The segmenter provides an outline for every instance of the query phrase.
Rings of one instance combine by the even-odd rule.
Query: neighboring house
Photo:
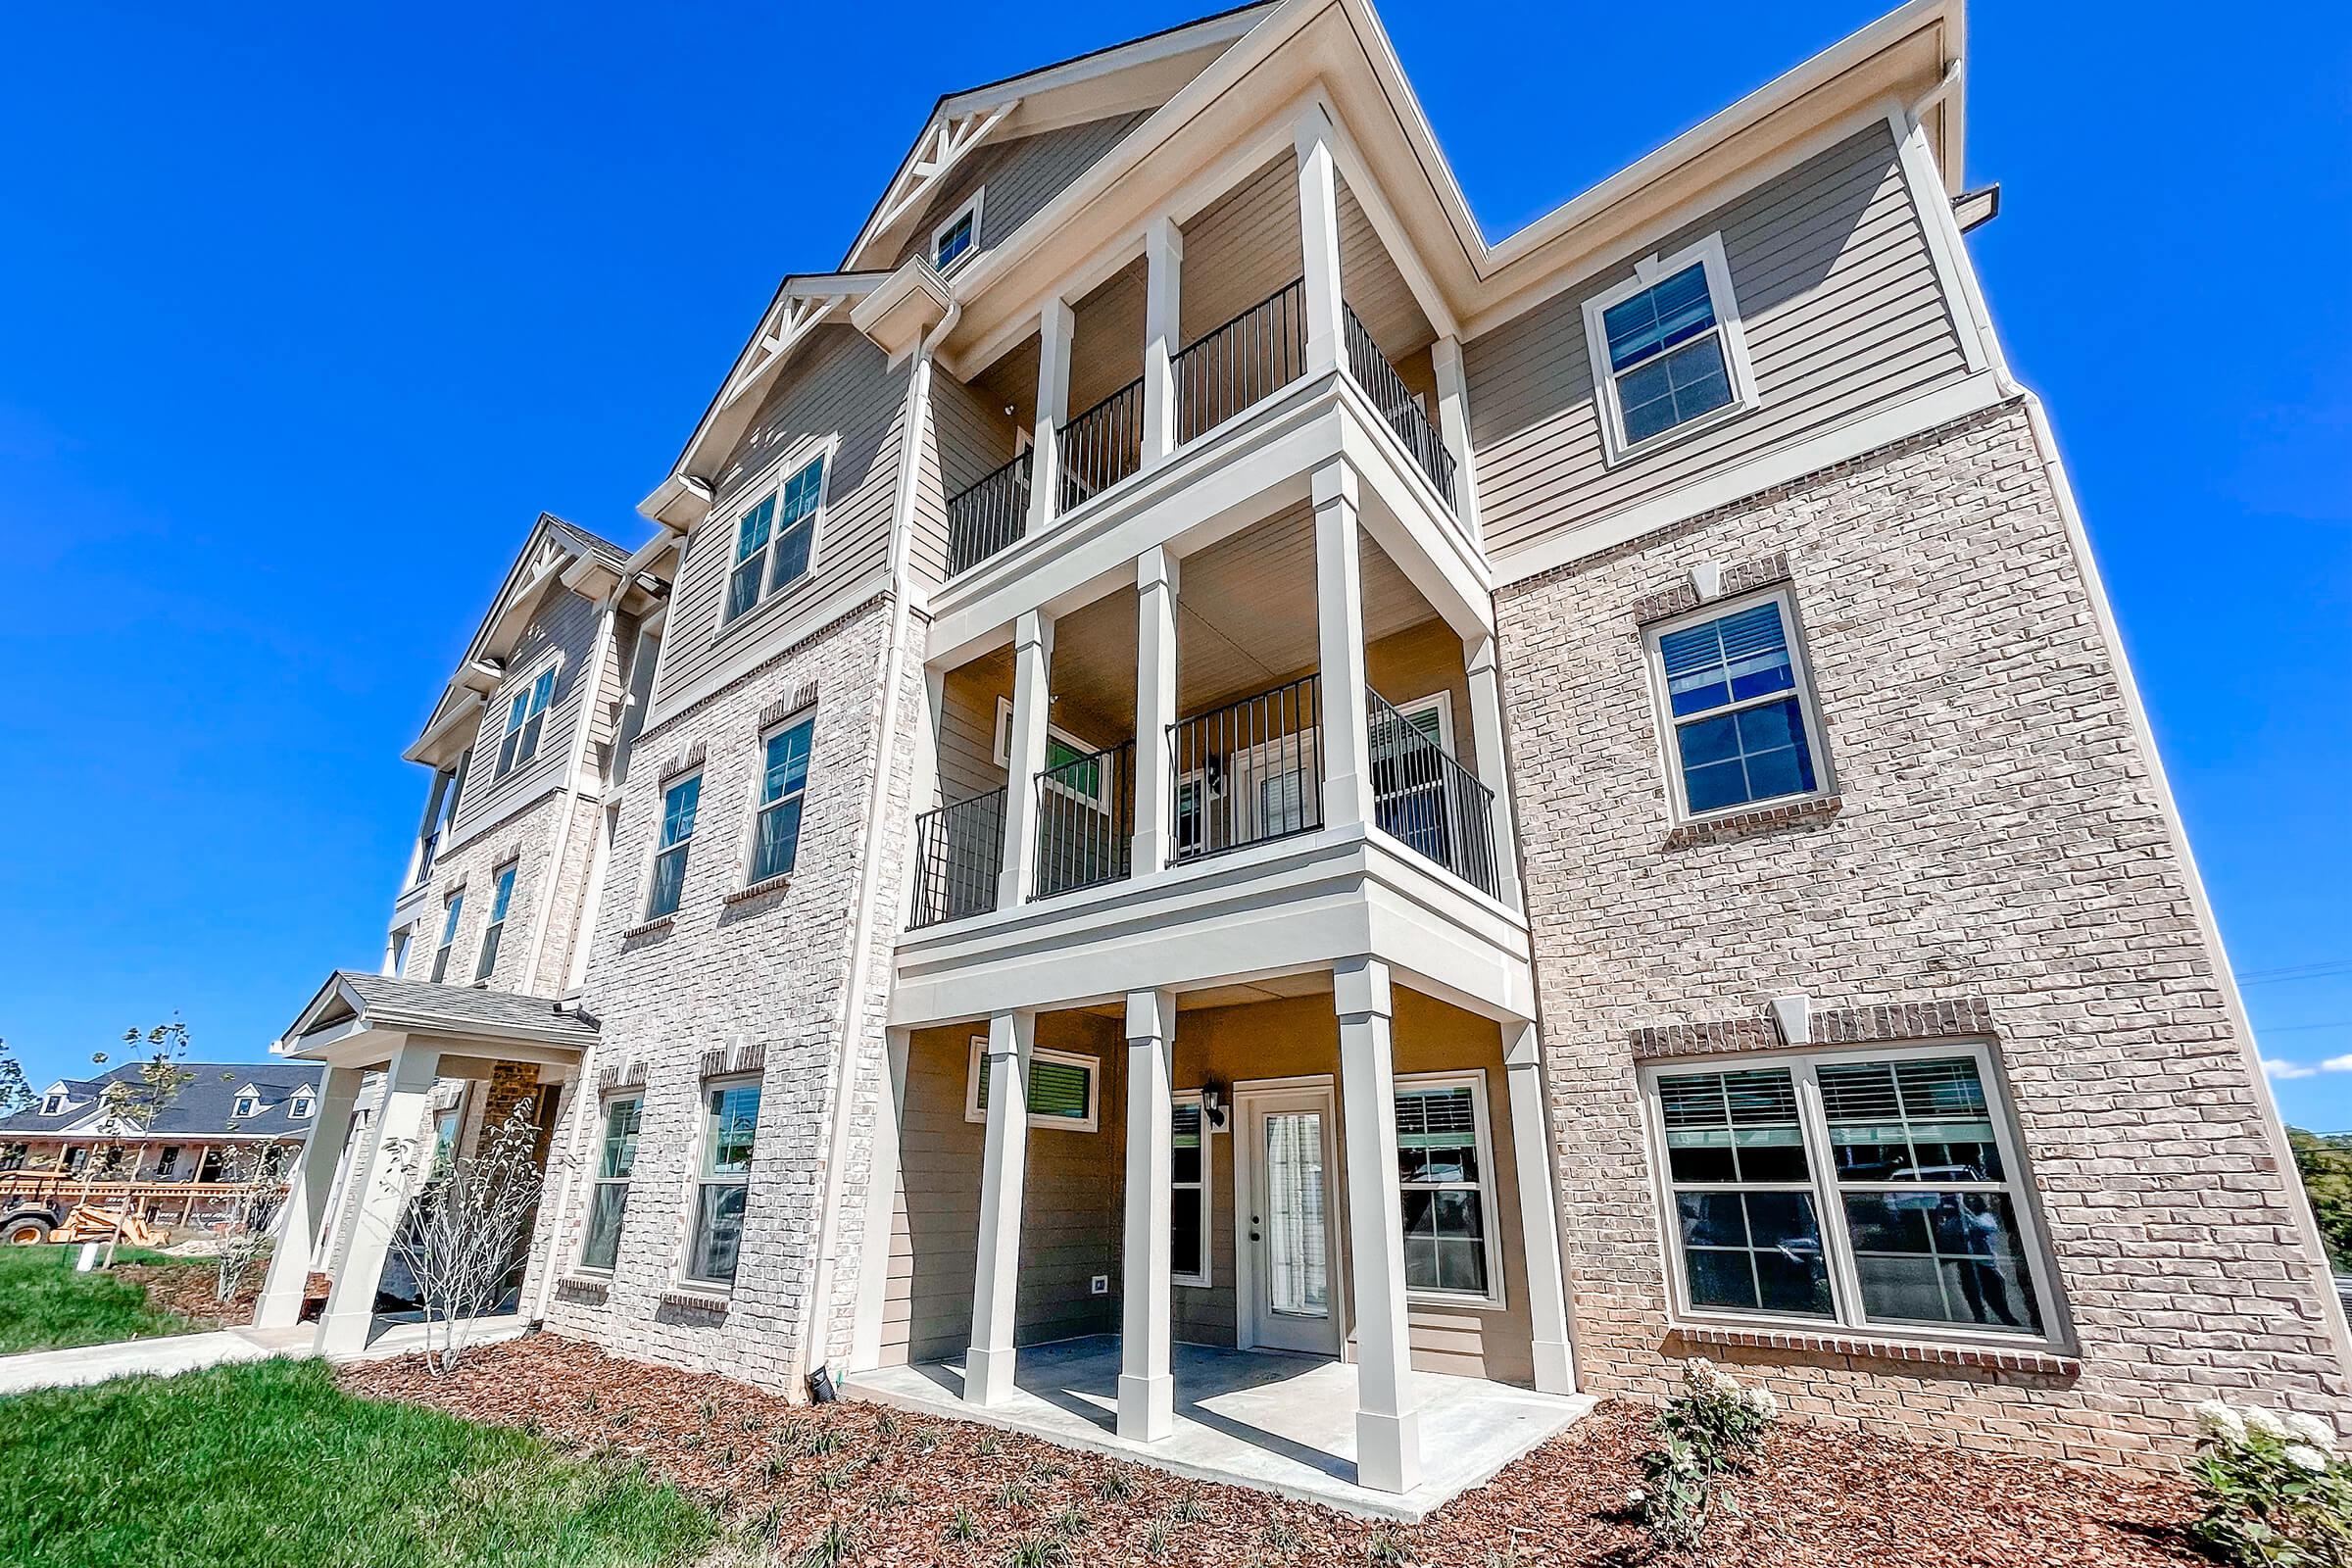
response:
[[[1916,0],[1499,243],[1483,239],[1365,0],[1281,0],[943,98],[837,269],[787,276],[645,511],[659,529],[634,553],[542,517],[411,755],[436,777],[382,975],[334,974],[283,1042],[327,1070],[294,1223],[330,1238],[325,1348],[364,1341],[402,1183],[378,1144],[423,1135],[438,1076],[488,1085],[452,1139],[526,1099],[556,1141],[523,1309],[556,1332],[780,1388],[959,1357],[971,1404],[1007,1402],[1018,1347],[1115,1334],[1117,1433],[1146,1444],[1169,1430],[1172,1340],[1351,1359],[1360,1482],[1407,1492],[1423,1459],[1411,1368],[1557,1391],[1661,1395],[1690,1354],[1733,1360],[1809,1408],[1960,1441],[2109,1459],[2185,1446],[2196,1399],[2252,1386],[2323,1413],[2352,1398],[2339,1307],[2046,421],[2003,358],[1962,236],[1997,204],[1964,183],[1961,7]],[[383,1068],[387,1095],[336,1206],[326,1201],[361,1073]],[[302,1285],[288,1247],[263,1317],[291,1322]]]

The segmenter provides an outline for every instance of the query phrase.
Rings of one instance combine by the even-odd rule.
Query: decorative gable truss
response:
[[[729,377],[717,400],[716,412],[728,410],[788,356],[792,349],[851,297],[846,294],[796,294],[789,289],[781,290]]]
[[[918,151],[901,171],[885,194],[868,232],[885,233],[910,214],[920,209],[956,166],[1020,107],[1022,100],[1015,98],[971,112],[959,118],[939,118],[918,142]]]

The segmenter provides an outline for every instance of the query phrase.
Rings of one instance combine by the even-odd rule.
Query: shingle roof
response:
[[[303,1035],[336,1020],[331,1001],[339,997],[356,1005],[341,1009],[347,1016],[355,1010],[368,1026],[428,1032],[439,1028],[466,1034],[518,1036],[554,1044],[588,1048],[600,1038],[596,1021],[577,1011],[564,1008],[551,999],[474,987],[409,980],[361,971],[336,970],[288,1035],[286,1045],[298,1048]]]
[[[287,1112],[296,1090],[307,1085],[316,1093],[323,1070],[320,1065],[275,1058],[260,1062],[190,1062],[179,1064],[191,1077],[156,1118],[152,1130],[158,1135],[304,1135],[314,1125],[312,1119],[294,1120]],[[97,1099],[108,1082],[139,1082],[142,1062],[125,1062],[95,1078],[62,1080],[76,1102],[58,1115],[44,1117],[36,1109],[0,1119],[0,1136],[60,1132],[91,1119],[102,1110]],[[262,1107],[255,1113],[241,1118],[232,1114],[238,1092],[249,1085],[256,1087]]]

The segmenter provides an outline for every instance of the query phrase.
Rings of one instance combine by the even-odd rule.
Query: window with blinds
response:
[[[1494,1207],[1493,1176],[1487,1154],[1483,1074],[1399,1078],[1395,1096],[1398,1172],[1406,1283],[1411,1291],[1491,1298],[1498,1282],[1492,1224]]]
[[[1096,1131],[1098,1123],[1099,1061],[1092,1057],[1033,1048],[1029,1068],[1028,1114],[1030,1125],[1071,1131]],[[967,1120],[986,1121],[993,1072],[984,1038],[975,1036],[971,1043],[971,1063],[967,1084]]]
[[[1170,1228],[1171,1275],[1175,1283],[1205,1286],[1211,1283],[1208,1250],[1210,1229],[1208,1165],[1209,1144],[1200,1094],[1175,1097],[1171,1107],[1172,1137]]]
[[[1730,612],[1653,631],[1651,639],[1665,702],[1670,757],[1683,811],[1695,816],[1816,792],[1820,786],[1814,719],[1789,631],[1790,607],[1786,593],[1776,592]]]

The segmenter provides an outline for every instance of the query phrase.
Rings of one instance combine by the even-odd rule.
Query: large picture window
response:
[[[1754,402],[1753,385],[1722,237],[1711,235],[1670,257],[1648,259],[1638,268],[1636,277],[1586,302],[1584,316],[1607,458],[1611,463],[1732,415]]]
[[[605,1111],[604,1133],[592,1189],[581,1259],[581,1267],[606,1273],[614,1268],[642,1124],[643,1097],[631,1095],[608,1101]]]
[[[1662,702],[1668,766],[1681,813],[1693,817],[1820,793],[1825,789],[1816,714],[1793,630],[1792,603],[1786,590],[1776,590],[1740,603],[1650,628],[1647,638]]]
[[[1395,1099],[1406,1286],[1415,1293],[1493,1299],[1499,1295],[1499,1273],[1494,1229],[1495,1202],[1483,1073],[1398,1077]]]
[[[765,598],[804,577],[809,569],[826,462],[821,454],[738,514],[735,560],[729,575],[725,618],[730,621],[753,609]]]
[[[2001,1335],[2048,1339],[2049,1283],[2007,1122],[1993,1093],[1989,1057],[1981,1046],[1951,1045],[1894,1052],[1820,1054],[1738,1068],[1657,1067],[1647,1073],[1651,1113],[1669,1194],[1677,1305],[1693,1315],[1760,1315],[1936,1337]]]
[[[699,1181],[696,1185],[695,1208],[685,1272],[689,1281],[730,1285],[736,1275],[760,1100],[760,1085],[756,1081],[744,1081],[707,1086]]]

